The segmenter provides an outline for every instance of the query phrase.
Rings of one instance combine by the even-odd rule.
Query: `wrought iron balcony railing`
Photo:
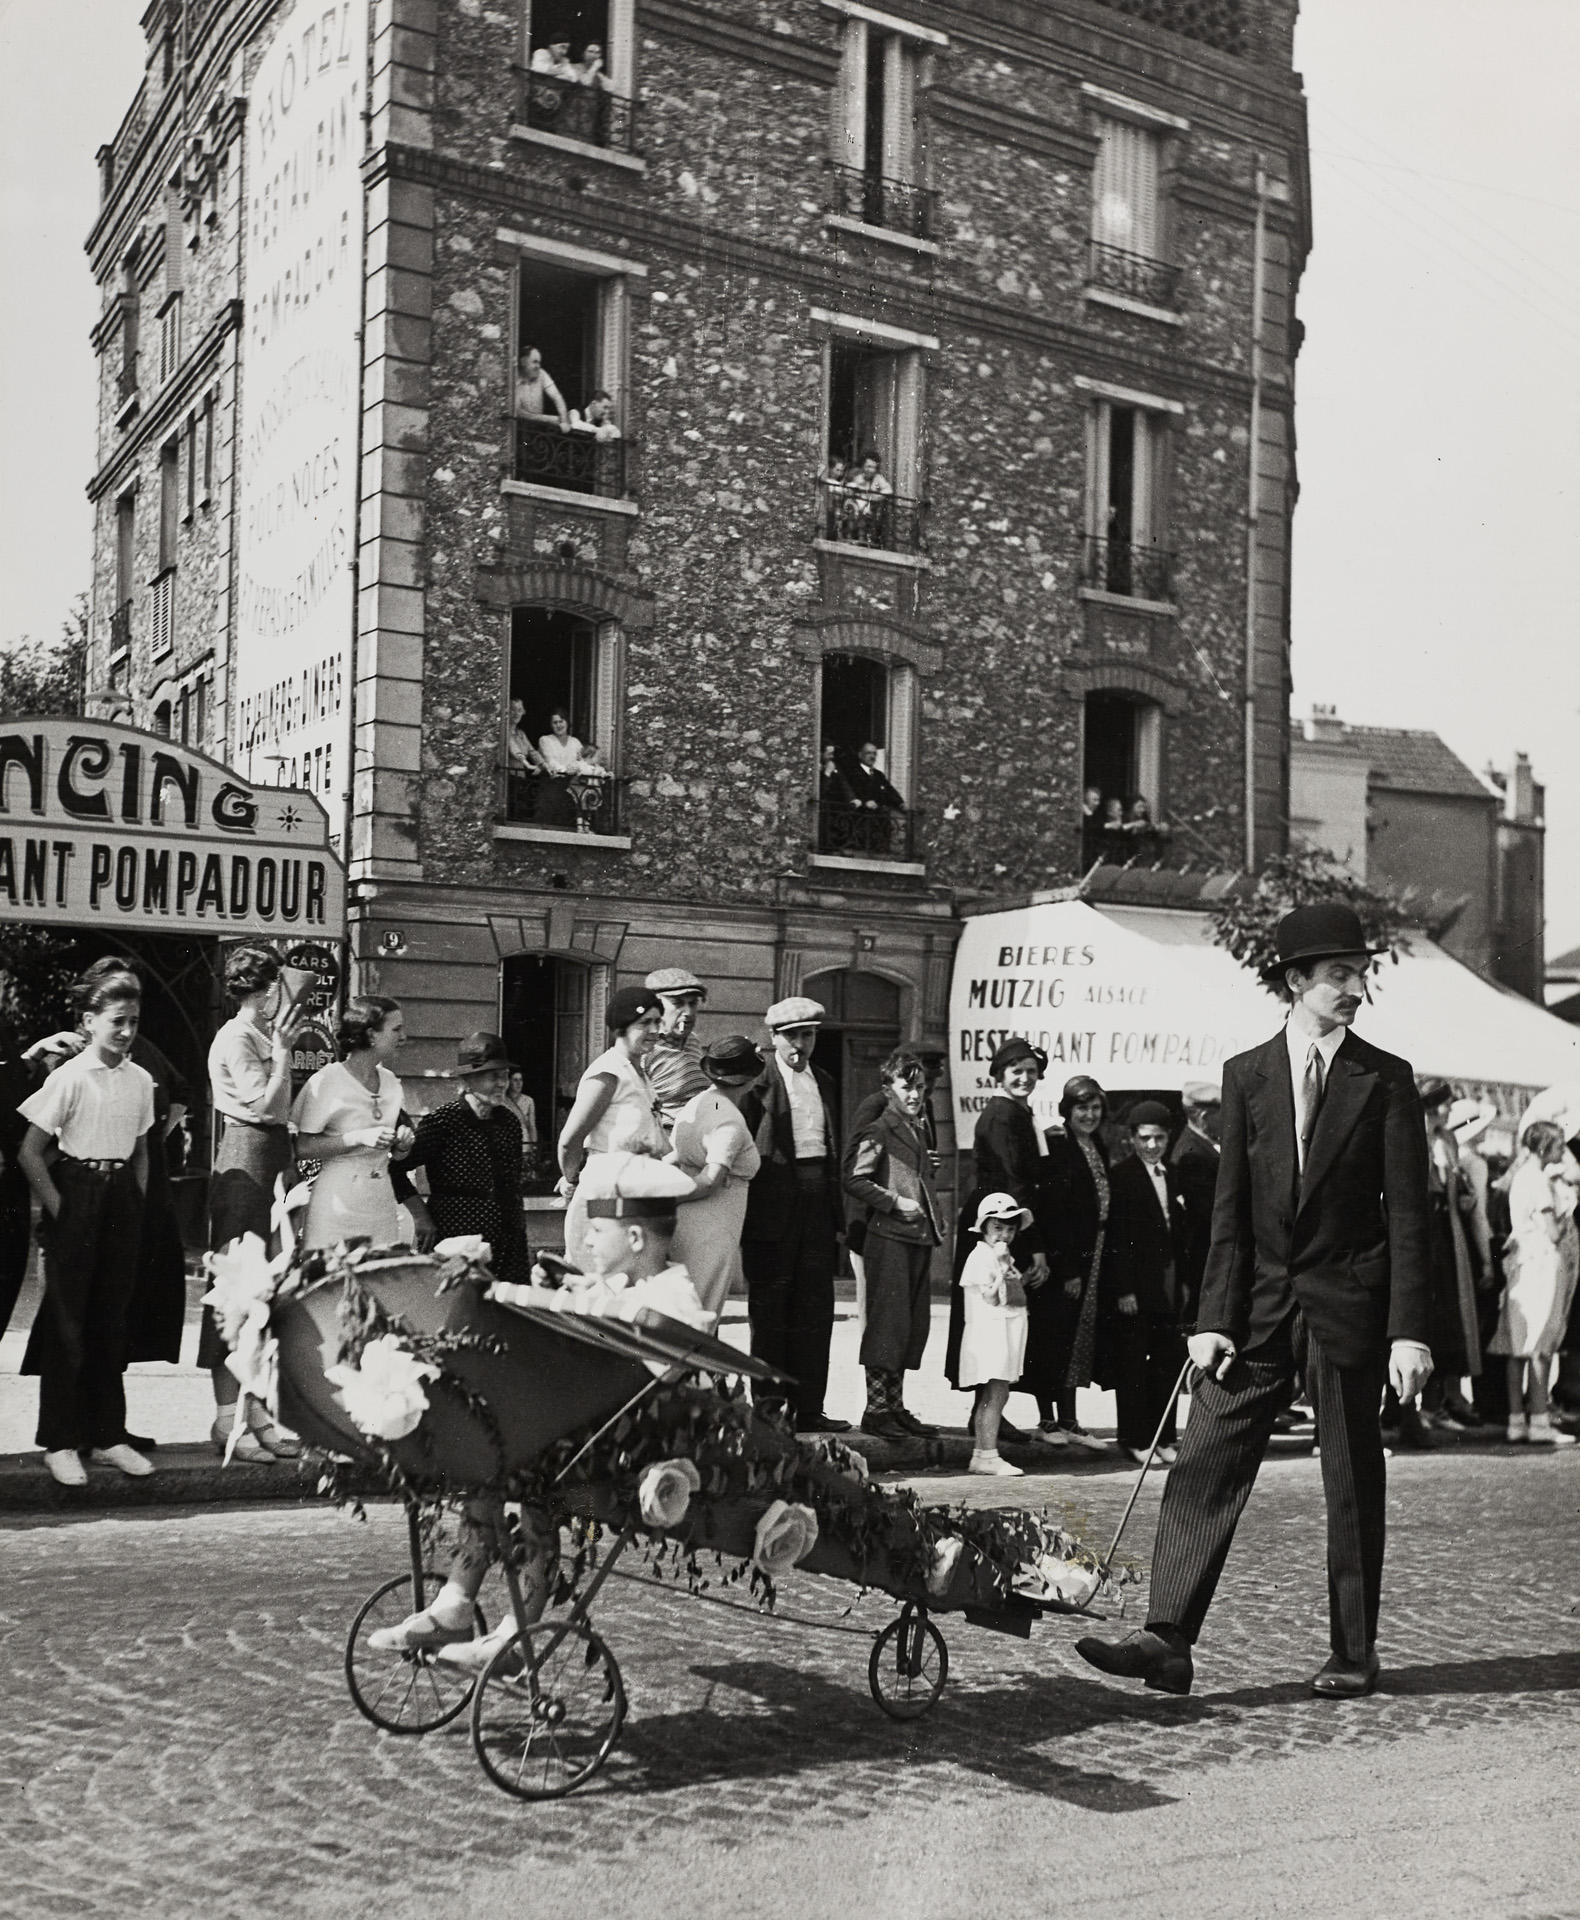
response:
[[[132,601],[128,599],[112,611],[109,621],[109,651],[112,656],[120,654],[129,649],[131,640]]]
[[[871,226],[889,229],[918,239],[931,240],[936,237],[936,213],[938,196],[935,190],[859,168],[831,164],[831,211]]]
[[[633,149],[636,112],[635,102],[602,86],[591,86],[525,70],[519,74],[520,115],[529,129],[621,152],[629,152]]]
[[[1165,310],[1174,310],[1178,291],[1179,269],[1174,265],[1093,239],[1090,244],[1089,285]]]
[[[827,540],[904,553],[925,552],[924,521],[927,503],[904,495],[877,492],[849,480],[837,481],[822,477],[817,483],[817,535]]]
[[[1121,540],[1088,536],[1085,542],[1082,569],[1082,585],[1122,596],[1161,602],[1173,600],[1173,554],[1158,547]]]
[[[600,769],[555,776],[509,762],[499,769],[499,818],[507,822],[578,833],[594,837],[625,833],[627,777]]]
[[[623,499],[627,492],[627,453],[635,444],[624,439],[600,439],[589,429],[561,429],[556,416],[515,416],[514,478],[521,481],[586,494]]]
[[[817,852],[829,855],[909,861],[914,860],[920,814],[914,809],[897,810],[815,801]]]

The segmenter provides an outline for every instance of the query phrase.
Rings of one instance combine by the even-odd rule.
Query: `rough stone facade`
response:
[[[1288,532],[1293,500],[1293,297],[1308,240],[1303,96],[1290,66],[1294,0],[1049,0],[913,0],[876,13],[835,0],[610,0],[608,38],[634,12],[622,70],[635,76],[633,137],[601,148],[524,126],[525,7],[512,0],[374,0],[371,36],[355,765],[347,828],[362,979],[405,998],[424,1064],[438,1065],[459,1033],[501,1018],[500,963],[533,953],[589,969],[588,1045],[604,993],[656,965],[686,962],[715,982],[708,1027],[747,1024],[771,996],[832,975],[867,975],[897,990],[893,1039],[942,1046],[949,953],[958,913],[986,895],[1068,883],[1079,871],[1084,718],[1091,695],[1118,695],[1154,716],[1155,798],[1193,860],[1233,866],[1283,844],[1287,785]],[[150,81],[118,139],[92,255],[106,292],[94,681],[144,716],[171,673],[211,661],[223,745],[230,513],[235,409],[246,401],[235,349],[239,141],[247,72],[290,8],[262,0],[193,7],[172,88],[158,79],[164,15],[153,9]],[[598,628],[602,746],[623,780],[621,833],[570,835],[502,820],[502,745],[513,610],[568,610]],[[601,364],[616,367],[627,484],[607,498],[514,481],[511,411],[521,276],[545,265],[608,290]],[[892,553],[818,537],[830,364],[854,343],[907,356],[908,434],[926,538]],[[175,659],[149,661],[140,583],[128,658],[109,661],[117,495],[153,485],[164,425],[210,387],[222,402],[215,504],[183,537]],[[128,423],[116,394],[114,294],[132,236],[159,216],[171,163],[198,128],[214,173],[211,220],[184,259],[187,345],[203,353]],[[816,829],[821,677],[834,654],[877,662],[890,673],[891,768],[903,763],[915,845],[854,860],[819,855]],[[1167,428],[1167,597],[1084,589],[1094,407],[1139,403]],[[916,108],[907,186],[934,195],[926,227],[829,215],[846,40],[861,21],[904,47]],[[1094,297],[1089,253],[1100,114],[1156,135],[1167,300]]]

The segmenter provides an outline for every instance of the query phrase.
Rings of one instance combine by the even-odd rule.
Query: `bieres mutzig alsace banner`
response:
[[[344,934],[344,877],[341,863],[329,847],[329,815],[312,793],[247,783],[225,766],[159,735],[80,718],[0,718],[0,919],[9,924],[114,928],[206,935],[310,936],[337,942]]]
[[[350,685],[360,372],[362,201],[368,0],[313,1],[287,10],[250,83],[245,139],[244,224],[244,319],[236,474],[240,519],[233,699],[233,759],[251,778],[311,789],[330,805],[341,833],[339,797],[349,788],[353,689]]]

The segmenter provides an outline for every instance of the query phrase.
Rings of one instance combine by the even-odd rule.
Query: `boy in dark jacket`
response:
[[[921,1060],[904,1051],[891,1055],[880,1072],[886,1103],[881,1113],[854,1134],[846,1152],[843,1173],[844,1192],[865,1212],[866,1315],[860,1354],[867,1378],[867,1408],[861,1423],[864,1432],[890,1437],[933,1436],[937,1431],[916,1418],[903,1404],[903,1372],[919,1367],[930,1327],[929,1277],[933,1250],[941,1242],[940,1215],[923,1127],[927,1077]]]

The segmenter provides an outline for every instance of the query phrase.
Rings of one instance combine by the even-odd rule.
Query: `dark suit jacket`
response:
[[[883,1112],[853,1134],[844,1156],[843,1179],[844,1192],[865,1211],[867,1235],[929,1246],[941,1243],[941,1216],[925,1143],[917,1127],[886,1103]],[[915,1201],[921,1213],[902,1216],[895,1203],[901,1197]]]
[[[1105,1248],[1104,1291],[1110,1304],[1127,1294],[1135,1294],[1142,1315],[1178,1317],[1187,1292],[1188,1216],[1183,1187],[1176,1169],[1164,1166],[1170,1213],[1166,1221],[1150,1175],[1139,1158],[1133,1156],[1116,1166],[1111,1176],[1111,1209]]]
[[[1178,1176],[1186,1205],[1187,1244],[1185,1268],[1186,1292],[1181,1311],[1181,1325],[1193,1329],[1212,1232],[1212,1217],[1220,1157],[1217,1147],[1187,1126],[1170,1149],[1167,1162]]]
[[[1292,1294],[1322,1350],[1340,1368],[1375,1364],[1389,1339],[1428,1340],[1430,1290],[1427,1231],[1427,1150],[1421,1111],[1410,1065],[1349,1033],[1334,1057],[1304,1176],[1298,1173],[1293,1092],[1287,1046],[1283,1033],[1226,1063],[1223,1082],[1222,1136],[1211,1245],[1198,1313],[1199,1328],[1228,1334],[1243,1347],[1253,1322],[1283,1293]]]
[[[1005,1191],[1033,1213],[1033,1224],[1022,1230],[1013,1243],[1014,1259],[1024,1268],[1035,1255],[1046,1250],[1042,1227],[1046,1162],[1038,1149],[1036,1120],[1028,1109],[1003,1093],[992,1096],[978,1115],[973,1146],[975,1185],[960,1221],[963,1236],[975,1223],[975,1205],[988,1193]],[[974,1240],[964,1240],[967,1251]]]
[[[776,1059],[771,1058],[761,1075],[745,1090],[739,1108],[757,1147],[762,1165],[749,1185],[747,1208],[742,1233],[743,1242],[782,1239],[799,1204],[795,1149],[788,1095]],[[814,1075],[822,1097],[829,1156],[828,1203],[833,1231],[843,1232],[839,1200],[839,1140],[833,1117],[834,1082],[826,1072],[814,1066],[808,1069]]]

